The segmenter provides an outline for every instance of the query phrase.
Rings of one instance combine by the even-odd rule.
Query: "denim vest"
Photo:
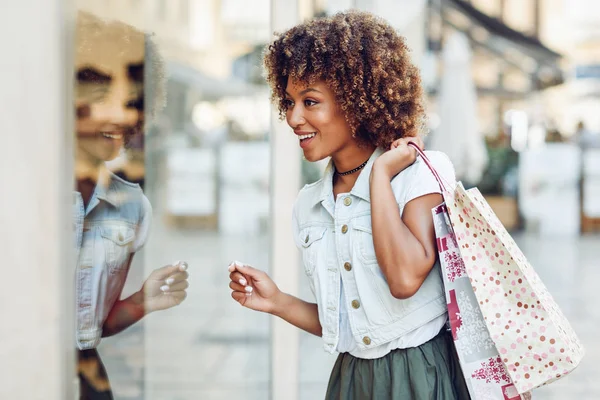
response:
[[[105,170],[98,183],[86,209],[84,209],[82,195],[78,192],[73,193],[73,228],[75,232],[75,244],[77,265],[76,274],[76,305],[77,321],[76,338],[78,349],[92,349],[99,344],[102,334],[102,327],[113,305],[119,298],[127,276],[130,256],[142,247],[146,239],[152,216],[150,204],[139,186],[125,181]]]
[[[331,162],[326,169],[323,179],[304,187],[300,192],[294,206],[293,219],[294,240],[301,252],[304,267],[317,302],[325,350],[334,353],[339,337],[340,279],[343,283],[346,305],[353,337],[360,350],[367,350],[390,342],[420,327],[447,312],[443,283],[441,277],[439,263],[436,263],[416,294],[409,298],[401,300],[392,296],[387,281],[377,262],[372,235],[369,184],[369,178],[374,160],[384,151],[377,149],[370,158],[357,180],[350,193],[338,195],[337,201],[333,197],[333,168]],[[423,161],[419,157],[416,162],[396,176],[391,182],[392,188],[401,214],[406,203],[414,198],[431,193],[440,193],[439,185]],[[454,171],[451,163],[443,153],[427,152],[434,165],[448,181],[454,182]]]

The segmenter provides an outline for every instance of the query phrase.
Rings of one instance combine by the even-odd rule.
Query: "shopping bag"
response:
[[[432,210],[439,257],[445,290],[450,324],[452,335],[462,371],[472,400],[531,400],[530,392],[520,395],[515,387],[488,331],[484,317],[481,312],[467,273],[447,212],[446,205],[442,204]]]
[[[444,182],[422,151],[417,150],[441,185],[447,214],[447,225],[451,228],[456,245],[457,256],[461,259],[475,299],[474,306],[479,309],[490,337],[499,355],[496,361],[501,361],[518,392],[522,394],[542,385],[550,383],[573,371],[583,358],[584,349],[573,329],[530,264],[477,189],[465,190],[461,183],[451,184]],[[492,370],[498,370],[495,363],[486,365]]]

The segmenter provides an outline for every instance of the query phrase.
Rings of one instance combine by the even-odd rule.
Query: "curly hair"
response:
[[[384,20],[370,13],[358,11],[346,11],[327,17],[314,19],[296,26],[281,34],[276,34],[276,39],[265,49],[264,60],[266,79],[272,89],[272,101],[278,105],[279,115],[283,120],[286,112],[285,92],[289,78],[308,85],[320,79],[329,86],[355,137],[360,141],[387,148],[397,138],[417,135],[423,123],[423,95],[419,72],[410,60],[409,50],[404,39]]]

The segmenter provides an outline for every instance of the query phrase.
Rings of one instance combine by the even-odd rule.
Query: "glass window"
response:
[[[82,335],[89,332],[88,350],[80,352],[79,372],[87,377],[81,384],[99,392],[110,387],[116,399],[269,398],[270,328],[268,315],[247,311],[231,300],[227,267],[233,256],[264,269],[269,270],[269,152],[270,106],[268,89],[261,75],[261,50],[269,39],[270,1],[167,1],[107,2],[100,16],[94,0],[78,0],[78,15],[76,71],[77,125],[77,193],[81,193],[81,241],[79,245],[78,278],[87,285],[80,290],[80,299],[94,298],[90,304],[80,301],[80,311],[86,307],[95,322],[80,329]],[[145,280],[156,275],[156,270],[182,259],[189,264],[188,298],[178,307],[155,311],[116,335],[104,338],[114,305],[136,296]],[[95,262],[94,253],[103,249],[107,253]],[[102,278],[83,276],[105,273]],[[101,379],[89,378],[99,371]],[[89,333],[105,327],[105,332]]]

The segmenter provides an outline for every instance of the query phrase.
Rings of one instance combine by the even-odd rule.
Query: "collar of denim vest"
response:
[[[369,202],[370,202],[370,184],[369,179],[373,164],[377,157],[379,157],[384,151],[380,148],[376,148],[370,157],[367,163],[360,173],[350,193],[350,194]],[[325,170],[323,179],[321,195],[315,200],[315,204],[326,201],[333,192],[333,177],[335,168],[334,168],[332,159],[330,160]]]
[[[121,203],[120,199],[123,194],[124,193],[120,193],[118,186],[113,178],[113,174],[105,167],[100,170],[98,181],[95,189],[94,194],[97,199],[102,200],[106,202],[115,207],[118,207]]]

